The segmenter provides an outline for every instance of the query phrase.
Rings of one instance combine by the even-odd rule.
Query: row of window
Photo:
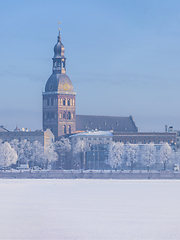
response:
[[[64,113],[60,113],[59,116],[60,119],[73,119],[74,117],[74,113],[68,112],[62,112]],[[57,118],[57,117],[56,113],[52,112],[46,112],[48,113],[44,113],[44,118],[48,120],[49,122],[49,120],[53,120]]]
[[[58,99],[58,105],[61,106],[75,106],[75,100],[74,99],[62,98],[64,99],[60,98],[62,99]]]
[[[58,105],[61,106],[75,106],[75,101],[74,99],[62,98],[60,99],[58,99]],[[57,99],[53,98],[49,98],[45,100],[44,101],[44,106],[57,106]]]
[[[147,140],[141,140],[143,141],[139,140],[129,140],[129,141],[125,139],[126,140],[121,140],[118,142],[122,142],[126,144],[126,143],[130,143],[134,144],[132,143],[137,144],[141,143],[144,144],[148,144],[153,143],[160,144],[161,142],[165,142],[170,143],[171,141],[170,140],[164,141],[166,140],[153,140],[155,141]],[[117,140],[114,141],[117,142]]]
[[[110,138],[88,138],[88,140],[104,140],[102,139],[106,140],[110,140]],[[80,140],[86,140],[86,138],[80,138]]]
[[[62,61],[61,60],[57,60],[59,61],[53,62],[53,68],[58,67],[60,68],[61,67],[65,68],[65,61],[60,62]]]
[[[62,118],[65,119],[73,119],[74,117],[74,113],[68,112],[64,112],[59,114],[59,118],[62,119]]]
[[[71,127],[70,124],[67,128],[66,125],[64,125],[63,128],[63,133],[66,134],[71,134]]]
[[[56,119],[57,117],[56,113],[52,112],[46,112],[48,113],[44,113],[44,118],[48,120],[47,121]]]

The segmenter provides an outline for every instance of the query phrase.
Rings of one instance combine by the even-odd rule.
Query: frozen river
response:
[[[56,239],[61,240],[70,240],[103,239],[114,240],[119,239],[126,240],[131,239],[144,240],[146,239],[151,240],[180,239],[180,180],[84,180],[86,179],[70,180],[55,179],[47,180],[32,180],[0,179],[0,239],[19,240],[23,239],[46,240],[52,240]]]

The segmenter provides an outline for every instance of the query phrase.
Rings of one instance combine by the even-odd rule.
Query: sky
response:
[[[16,126],[20,128],[25,127],[31,130],[42,129],[42,95],[47,81],[52,72],[52,66],[53,48],[57,41],[58,30],[59,26],[58,21],[61,21],[61,39],[65,47],[66,71],[72,82],[76,96],[76,114],[114,116],[133,116],[134,120],[140,131],[164,131],[164,125],[173,126],[175,130],[180,130],[179,92],[180,84],[180,0],[174,0],[83,0],[70,0],[66,1],[56,0],[15,0],[1,0],[0,5],[0,124],[12,131]]]

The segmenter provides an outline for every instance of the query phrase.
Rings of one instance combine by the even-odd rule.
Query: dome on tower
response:
[[[52,74],[49,78],[46,84],[45,88],[45,92],[73,92],[73,86],[71,81],[69,77],[64,73],[60,74]]]
[[[58,39],[58,40],[55,46],[54,47],[54,58],[58,58],[59,56],[59,58],[63,56],[64,56],[64,52],[65,50],[64,46],[61,41],[61,37],[59,34]]]
[[[64,55],[65,48],[61,41],[61,37],[60,32],[59,30],[59,34],[57,38],[57,42],[54,47],[53,67],[53,71],[46,84],[45,88],[45,92],[73,92],[73,87],[72,83],[70,79],[66,74],[66,59]]]

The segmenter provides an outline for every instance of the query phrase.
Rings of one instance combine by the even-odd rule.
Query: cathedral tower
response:
[[[59,34],[57,38],[57,42],[54,48],[54,57],[52,58],[53,62],[52,74],[47,81],[45,88],[45,92],[43,92],[43,128],[44,132],[48,127],[52,131],[55,136],[56,141],[59,136],[76,132],[76,124],[75,101],[75,97],[76,93],[73,92],[73,87],[72,83],[70,79],[66,74],[66,59],[64,55],[65,50],[64,46],[61,41],[60,29]]]

